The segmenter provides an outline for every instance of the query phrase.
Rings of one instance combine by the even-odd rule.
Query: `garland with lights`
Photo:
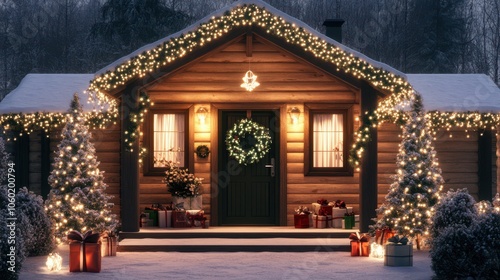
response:
[[[133,149],[132,147],[137,138],[142,134],[138,132],[140,126],[144,121],[145,116],[150,107],[155,104],[150,100],[149,95],[145,92],[141,91],[139,95],[139,102],[137,108],[130,111],[129,116],[130,121],[126,131],[124,132],[125,136],[124,142],[126,146],[126,150],[133,153]],[[139,148],[140,153],[143,152],[144,148]]]
[[[230,157],[234,157],[239,163],[245,165],[257,162],[265,156],[268,152],[272,141],[268,129],[249,119],[243,119],[239,122],[234,124],[233,128],[227,131],[225,143],[226,143],[228,152]]]

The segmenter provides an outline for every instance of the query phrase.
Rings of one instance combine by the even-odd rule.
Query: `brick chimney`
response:
[[[326,28],[326,35],[340,43],[342,43],[342,26],[345,21],[341,19],[326,19],[323,24]]]

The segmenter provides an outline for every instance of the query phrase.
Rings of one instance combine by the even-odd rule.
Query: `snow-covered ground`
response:
[[[262,252],[256,253],[245,252],[231,253],[189,253],[167,252],[118,252],[116,257],[102,257],[102,271],[98,273],[70,273],[68,266],[69,251],[67,246],[60,246],[57,250],[63,258],[63,270],[58,272],[48,272],[45,266],[46,257],[31,257],[26,260],[21,271],[20,279],[118,279],[222,279],[345,279],[431,279],[433,274],[430,267],[429,251],[414,251],[414,262],[413,267],[385,267],[382,259],[363,257],[351,257],[349,252],[323,252],[289,253]]]

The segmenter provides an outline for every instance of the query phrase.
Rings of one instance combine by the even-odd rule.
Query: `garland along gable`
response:
[[[312,53],[316,57],[336,66],[337,71],[343,71],[358,79],[363,79],[371,83],[374,87],[392,93],[381,104],[383,108],[389,108],[375,112],[365,112],[366,118],[369,122],[362,125],[358,133],[357,142],[354,146],[354,152],[350,162],[354,165],[358,165],[360,154],[368,139],[366,127],[377,125],[379,120],[389,119],[396,106],[411,98],[413,91],[411,87],[405,79],[382,68],[375,67],[364,60],[353,55],[307,31],[293,23],[288,21],[283,17],[275,15],[264,8],[253,4],[245,5],[226,11],[223,16],[213,17],[206,23],[201,23],[197,29],[167,40],[151,50],[146,51],[115,67],[114,71],[108,71],[91,81],[90,90],[95,91],[108,91],[124,85],[133,78],[140,78],[161,68],[169,63],[190,53],[195,49],[216,40],[233,29],[240,26],[257,26],[265,29],[267,33],[283,38],[290,44],[299,46],[306,52]],[[129,135],[138,133],[129,131]],[[128,139],[129,145],[134,139]]]

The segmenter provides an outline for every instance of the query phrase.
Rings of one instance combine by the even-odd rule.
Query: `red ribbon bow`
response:
[[[318,202],[317,203],[321,205],[328,205],[328,201],[325,199],[320,199],[316,201]]]
[[[340,200],[336,200],[334,206],[334,207],[345,208],[346,208],[346,203],[344,201]]]
[[[369,236],[365,234],[360,234],[356,232],[357,233],[351,233],[349,237],[349,239],[354,240],[352,241],[364,242],[368,242],[369,240]]]

